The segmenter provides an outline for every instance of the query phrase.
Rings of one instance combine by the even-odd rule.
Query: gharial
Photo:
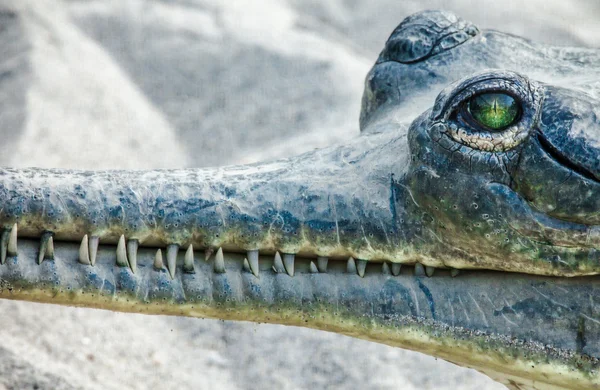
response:
[[[274,162],[225,168],[140,171],[88,171],[0,168],[0,297],[122,311],[281,323],[322,329],[427,353],[482,372],[512,388],[600,388],[600,292],[596,286],[600,260],[600,50],[547,46],[495,31],[484,31],[449,12],[426,11],[408,17],[394,30],[366,79],[360,119],[361,135],[341,145]]]

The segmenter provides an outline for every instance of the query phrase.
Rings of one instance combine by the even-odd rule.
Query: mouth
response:
[[[0,236],[0,297],[132,312],[268,322],[312,327],[433,354],[503,380],[508,376],[584,387],[600,365],[596,357],[599,334],[588,295],[596,280],[582,275],[595,272],[588,258],[577,268],[559,262],[547,275],[580,276],[570,278],[481,270],[458,271],[446,268],[444,262],[430,263],[430,258],[411,242],[403,202],[414,202],[409,194],[403,194],[388,173],[402,171],[398,166],[383,166],[381,156],[396,154],[395,136],[387,135],[379,143],[356,141],[363,149],[333,149],[302,157],[304,164],[293,161],[212,171],[116,172],[91,174],[72,171],[5,170],[0,188],[5,203],[2,216],[5,229]],[[516,191],[498,184],[490,184],[494,204],[511,205],[514,215],[532,217],[510,227],[525,235],[538,234],[544,243],[588,243],[595,236],[579,224],[552,219],[531,207]],[[318,160],[335,180],[324,178],[322,167],[315,173],[312,162]],[[378,231],[372,221],[386,221]],[[370,258],[356,253],[380,253]],[[370,167],[368,175],[356,166]]]

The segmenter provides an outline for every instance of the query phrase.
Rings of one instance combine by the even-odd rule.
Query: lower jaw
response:
[[[595,278],[564,279],[495,272],[471,271],[452,279],[448,271],[438,271],[432,278],[416,275],[405,267],[399,275],[383,273],[381,264],[368,264],[362,278],[344,262],[330,261],[326,272],[316,272],[309,259],[296,258],[293,278],[286,272],[276,272],[272,256],[260,256],[258,277],[244,268],[244,255],[229,253],[223,255],[224,269],[215,272],[216,253],[207,261],[193,258],[192,270],[187,266],[184,251],[178,255],[173,279],[165,267],[158,269],[154,268],[156,249],[138,248],[136,273],[129,268],[115,266],[115,246],[100,246],[95,266],[78,263],[79,245],[56,241],[53,260],[46,259],[38,266],[38,240],[21,239],[18,243],[18,252],[0,266],[0,297],[4,298],[139,313],[213,318],[295,325],[330,331],[429,354],[481,371],[504,383],[528,384],[540,382],[568,388],[585,388],[599,385],[600,323],[593,318],[593,308],[585,307],[594,288]],[[582,318],[585,346],[571,340],[582,330]],[[555,320],[542,322],[544,316]]]

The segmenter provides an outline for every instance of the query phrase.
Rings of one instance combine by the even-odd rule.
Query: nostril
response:
[[[600,179],[591,171],[582,166],[578,165],[565,156],[555,147],[540,133],[537,134],[537,139],[542,149],[554,160],[565,167],[574,172],[585,178],[600,184]]]

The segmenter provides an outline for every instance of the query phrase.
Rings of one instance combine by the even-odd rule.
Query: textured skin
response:
[[[71,170],[5,169],[0,170],[0,223],[8,230],[16,222],[21,236],[36,238],[50,231],[64,253],[38,267],[23,261],[37,257],[31,240],[2,270],[4,297],[136,311],[148,306],[148,312],[265,321],[311,326],[419,350],[483,370],[507,382],[518,378],[570,387],[597,386],[598,336],[593,278],[562,279],[482,272],[453,285],[448,275],[423,282],[422,276],[396,279],[380,274],[359,279],[355,269],[373,271],[383,261],[430,266],[495,270],[566,277],[599,273],[598,234],[598,145],[600,124],[596,115],[599,94],[598,51],[546,47],[496,32],[479,32],[477,28],[448,13],[426,12],[410,17],[395,30],[366,81],[361,120],[362,136],[343,145],[272,163],[208,170],[83,172]],[[175,277],[150,267],[153,250],[140,249],[138,271],[116,267],[109,256],[121,234],[145,247],[174,245],[239,252],[258,249],[262,255],[279,251],[312,259],[324,255],[336,261],[350,256],[376,264],[337,262],[338,276],[300,272],[297,277],[268,273],[258,283],[250,273],[211,276],[206,264],[193,275],[189,266],[171,270]],[[455,111],[473,94],[492,91],[511,93],[523,105],[519,122],[501,133],[471,128]],[[86,234],[110,245],[97,268],[76,264],[77,246],[60,242],[81,240]],[[227,314],[220,300],[241,298],[240,312]],[[243,259],[228,253],[227,267],[239,272]],[[342,319],[324,313],[341,306],[346,316]],[[260,260],[261,272],[270,272],[269,259]],[[309,260],[298,261],[298,270],[310,270]],[[255,287],[239,285],[240,281],[257,282]],[[311,281],[324,284],[318,288],[305,284]],[[486,360],[492,347],[498,354]],[[273,315],[282,310],[290,316]]]

